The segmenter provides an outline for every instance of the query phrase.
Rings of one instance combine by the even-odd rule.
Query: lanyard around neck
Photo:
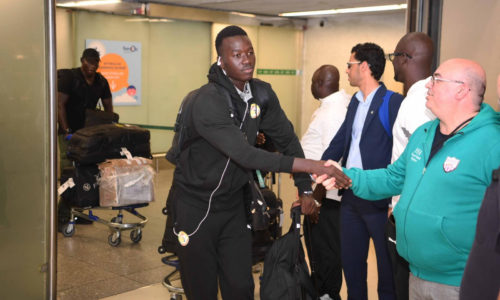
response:
[[[438,143],[432,145],[430,156],[426,164],[426,168],[433,157],[442,147],[446,141],[452,137],[462,128],[466,126],[474,117],[470,117],[470,118],[461,123],[449,134],[447,138],[445,138],[441,139]],[[439,130],[439,128],[436,129]],[[435,136],[434,139],[436,138]]]

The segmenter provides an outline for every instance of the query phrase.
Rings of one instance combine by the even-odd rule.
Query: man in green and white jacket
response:
[[[473,61],[462,59],[453,59],[445,62],[436,70],[427,86],[428,90],[426,106],[436,115],[437,119],[424,124],[416,130],[400,158],[385,169],[370,170],[344,169],[345,174],[352,179],[352,189],[354,194],[362,198],[375,200],[401,194],[400,200],[394,211],[396,223],[397,249],[400,255],[410,263],[410,299],[458,299],[460,282],[474,238],[478,211],[486,189],[490,185],[492,171],[500,167],[500,115],[482,101],[486,86],[486,77],[483,68]],[[322,182],[328,188],[334,187],[335,178]],[[318,183],[324,179],[319,176]]]

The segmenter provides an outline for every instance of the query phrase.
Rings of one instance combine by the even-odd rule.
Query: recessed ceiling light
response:
[[[57,3],[56,6],[63,7],[75,7],[88,6],[92,6],[110,4],[114,4],[122,2],[121,0],[94,0],[92,1],[79,1],[65,2]]]
[[[245,13],[235,12],[231,12],[231,14],[236,15],[242,16],[245,17],[255,18],[256,16],[255,14]]]
[[[332,15],[330,14],[354,13],[366,12],[385,11],[405,9],[407,8],[407,4],[397,4],[393,5],[374,6],[364,7],[360,7],[350,8],[338,9],[324,10],[312,11],[294,12],[282,13],[278,15],[285,17],[302,16]]]

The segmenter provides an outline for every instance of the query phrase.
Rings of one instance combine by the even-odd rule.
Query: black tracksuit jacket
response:
[[[251,79],[250,84],[253,98],[246,103],[241,99],[229,78],[224,75],[220,67],[215,64],[210,67],[208,76],[209,82],[201,87],[192,105],[190,127],[200,137],[190,144],[181,154],[174,173],[174,181],[179,199],[199,208],[206,209],[210,195],[221,182],[213,197],[211,209],[216,210],[230,209],[238,204],[233,196],[242,189],[249,180],[249,170],[255,169],[279,172],[292,172],[293,157],[304,157],[303,151],[291,123],[287,118],[279,103],[279,100],[269,84],[257,79]],[[267,139],[271,140],[279,153],[273,153],[254,147],[258,130],[263,131]],[[295,184],[300,192],[311,189],[311,180],[308,174],[300,173],[294,175]],[[222,88],[226,89],[231,97],[232,109],[225,94],[218,90]],[[222,181],[221,177],[229,156],[230,160]],[[246,116],[241,131],[239,127],[246,109]]]

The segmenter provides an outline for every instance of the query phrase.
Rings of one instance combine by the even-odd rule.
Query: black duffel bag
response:
[[[74,133],[68,143],[67,156],[73,160],[80,164],[92,164],[102,162],[107,159],[118,158],[124,158],[122,148],[126,148],[133,156],[138,156],[147,158],[151,158],[150,143],[150,131],[136,126],[124,124],[104,124],[80,129]]]
[[[119,115],[117,113],[104,111],[100,109],[86,109],[85,114],[85,123],[84,127],[97,126],[95,125],[109,124],[118,123],[119,119]]]
[[[301,225],[300,216],[300,206],[292,208],[292,223],[289,232],[274,242],[270,250],[266,255],[264,263],[264,270],[260,287],[260,299],[265,300],[310,300],[318,298],[312,281],[309,272],[300,238],[300,229]]]

